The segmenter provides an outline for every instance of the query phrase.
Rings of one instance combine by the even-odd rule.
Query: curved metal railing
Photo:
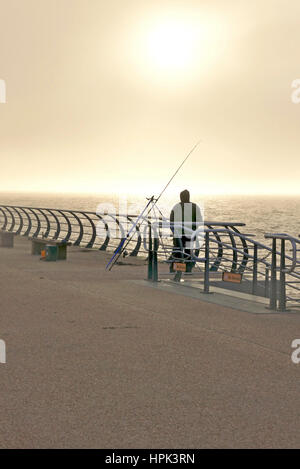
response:
[[[202,227],[194,231],[185,226],[185,231],[190,230],[190,238],[195,241],[200,237],[199,248],[193,246],[187,250],[182,247],[178,250],[171,245],[167,247],[168,255],[165,261],[170,264],[178,260],[178,252],[184,263],[194,262],[204,276],[204,291],[209,292],[210,275],[217,262],[219,271],[224,271],[244,274],[251,287],[249,293],[258,294],[258,287],[263,285],[264,295],[270,299],[269,307],[273,310],[285,311],[289,308],[300,308],[300,261],[297,257],[300,240],[285,233],[266,234],[265,238],[272,241],[271,247],[257,241],[245,234],[240,233],[230,227],[224,228],[212,228]],[[156,256],[163,247],[160,242],[152,243],[148,241],[148,248],[152,245],[152,253],[150,257],[154,260],[155,267],[150,266],[151,279],[158,280]],[[159,223],[155,222],[151,227],[151,232],[155,233],[155,238],[159,238]],[[276,246],[279,240],[281,244],[280,249]],[[220,251],[222,251],[221,262],[220,259]]]
[[[46,238],[71,242],[73,245],[96,249],[103,251],[116,249],[124,239],[131,226],[136,223],[137,215],[117,214],[100,214],[95,212],[35,207],[0,205],[0,229],[15,233],[22,236],[37,238]],[[136,256],[140,254],[148,255],[143,246],[143,234],[139,223],[135,229],[127,250],[129,256]],[[244,223],[224,222],[206,221],[205,226],[210,229],[219,227],[229,228],[234,232],[240,233],[239,229],[245,225]],[[212,269],[217,271],[222,262],[223,251],[221,244],[218,249],[218,255]],[[239,268],[242,270],[246,267],[248,244],[243,240],[243,247],[244,256],[243,261]],[[233,265],[237,263],[236,254],[234,254],[232,260]],[[235,243],[233,236],[230,242]],[[218,240],[219,234],[214,234]]]
[[[279,310],[285,310],[287,302],[290,307],[300,307],[300,262],[297,258],[300,240],[285,233],[266,234],[265,238],[271,241],[272,246],[268,246],[255,240],[253,235],[240,232],[241,227],[245,227],[245,223],[204,221],[204,230],[200,230],[206,241],[200,249],[196,263],[205,265],[209,272],[220,272],[227,271],[240,273],[251,277],[252,287],[252,293],[256,294],[258,282],[264,282],[266,295],[270,297],[273,308],[279,303]],[[0,205],[0,229],[22,236],[68,241],[74,245],[103,251],[116,249],[124,240],[129,229],[136,224],[137,215],[117,214],[106,214],[84,211],[22,206]],[[146,226],[158,231],[158,241],[156,245],[158,257],[168,262],[172,261],[173,243],[171,235],[165,237],[164,242],[159,240],[162,227],[165,219],[149,217],[146,221]],[[134,256],[140,255],[149,256],[149,247],[146,242],[148,235],[139,223],[135,227],[133,235],[127,248],[127,255]],[[281,249],[277,249],[277,242],[281,242]]]

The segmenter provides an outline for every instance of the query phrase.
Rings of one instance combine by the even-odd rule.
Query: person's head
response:
[[[190,201],[190,194],[188,190],[185,190],[180,193],[180,197],[181,203],[189,203]]]

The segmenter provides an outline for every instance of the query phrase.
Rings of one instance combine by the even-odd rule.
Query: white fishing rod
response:
[[[190,151],[172,176],[161,192],[156,199],[153,195],[151,198],[147,199],[148,201],[145,207],[131,228],[127,233],[126,237],[122,239],[122,240],[116,250],[115,250],[113,255],[106,266],[106,270],[110,271],[115,264],[118,260],[122,253],[124,251],[131,240],[133,235],[131,236],[138,223],[143,217],[149,206],[152,204],[148,211],[146,215],[147,217],[150,212],[155,206],[165,191],[177,174],[193,152],[197,148],[201,141],[198,141]]]
[[[169,185],[175,177],[187,160],[197,147],[200,144],[201,140],[196,143],[196,144],[190,151],[181,164],[168,182],[159,195],[157,199],[155,199],[155,204],[157,203]]]

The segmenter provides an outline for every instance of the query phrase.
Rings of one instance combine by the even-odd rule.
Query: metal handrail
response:
[[[300,244],[300,240],[296,238],[285,233],[268,233],[264,235],[266,239],[275,239],[286,240],[290,242],[292,246],[293,256],[292,260],[292,264],[290,268],[286,268],[282,269],[280,267],[276,267],[276,271],[281,271],[281,270],[285,273],[292,273],[294,270],[297,264],[297,249],[296,244]],[[290,259],[290,257],[286,255],[286,258]]]
[[[149,254],[146,231],[150,226],[156,239],[152,247],[160,256],[159,243],[159,230],[172,226],[167,218],[162,217],[147,216],[136,225],[137,215],[133,214],[113,213],[103,214],[95,212],[66,209],[24,206],[0,205],[0,229],[23,236],[38,238],[69,240],[75,245],[101,250],[116,249],[123,243],[129,226],[134,226],[133,235],[128,246],[128,255],[135,256],[141,253]],[[208,278],[207,270],[212,271],[224,270],[228,268],[228,263],[231,263],[231,272],[253,273],[253,292],[257,281],[257,275],[265,275],[266,286],[271,272],[271,287],[272,307],[277,304],[277,276],[279,272],[279,309],[284,310],[286,301],[300,301],[285,293],[287,286],[294,291],[300,291],[296,284],[300,278],[300,262],[297,258],[300,240],[285,233],[266,233],[264,238],[272,241],[272,248],[254,239],[254,235],[239,232],[240,227],[245,227],[245,223],[237,222],[205,221],[199,229],[194,231],[184,221],[184,231],[189,232],[193,239],[201,235],[204,245],[200,247],[199,252],[206,251],[202,257],[193,250],[191,256],[185,254],[185,260],[192,262],[200,262],[205,264],[206,277]],[[172,262],[172,245],[167,245],[167,251],[170,255],[166,262]],[[288,241],[291,246],[291,256],[285,252],[285,246]],[[277,249],[276,240],[281,241],[281,250]],[[96,232],[101,223],[101,236]],[[173,237],[170,229],[168,240]],[[276,263],[280,255],[280,266]],[[145,222],[146,226],[143,230],[141,225]]]
[[[87,248],[93,248],[101,250],[105,250],[109,248],[116,249],[122,242],[127,231],[127,226],[134,223],[137,215],[131,215],[119,213],[102,215],[96,212],[44,207],[17,206],[9,205],[0,205],[0,225],[2,219],[2,224],[1,229],[13,231],[18,234],[24,236],[49,238],[50,239],[64,239],[71,240],[75,246],[83,245]],[[142,251],[142,236],[139,225],[137,225],[134,232],[128,252],[132,256],[136,256]],[[246,224],[239,222],[226,222],[226,225],[230,226],[237,230]],[[97,234],[97,225],[102,222],[104,236],[102,240]],[[114,223],[120,232],[121,236],[111,234],[111,223]],[[226,226],[221,222],[208,221],[210,222],[204,222],[217,226]],[[149,216],[150,221],[158,218]],[[165,220],[161,216],[159,220]]]
[[[205,263],[204,288],[205,293],[209,291],[209,264],[213,261],[210,241],[222,247],[222,252],[229,249],[235,253],[234,257],[237,262],[237,255],[243,255],[245,261],[253,261],[252,271],[253,275],[253,281],[252,293],[255,294],[257,283],[257,275],[261,274],[259,270],[259,265],[264,265],[265,269],[265,282],[267,282],[269,270],[271,273],[271,284],[269,296],[271,309],[277,309],[277,302],[279,311],[286,311],[286,305],[287,301],[294,301],[300,303],[300,299],[293,298],[286,293],[287,286],[300,292],[300,288],[294,285],[300,282],[300,273],[295,271],[296,267],[300,267],[300,262],[297,258],[297,245],[300,244],[300,240],[285,233],[267,233],[264,238],[272,240],[272,248],[245,235],[230,229],[208,229],[202,227],[194,231],[189,227],[193,222],[176,224],[177,227],[184,229],[185,235],[192,239],[188,249],[189,253],[186,253],[181,243],[180,249],[176,248],[171,254],[167,262],[177,262],[179,253],[183,263],[192,262]],[[199,236],[205,239],[205,257],[200,257],[195,255],[193,243]],[[290,241],[292,248],[292,256],[285,254],[285,245],[286,241]],[[236,243],[231,242],[233,238],[240,238],[244,249],[237,247]],[[220,239],[220,235],[227,234],[231,240],[230,244]],[[158,224],[157,222],[151,225],[153,231],[157,236]],[[281,240],[281,250],[276,250],[276,239]],[[279,295],[278,297],[277,278],[276,273],[280,272],[279,285]],[[265,251],[263,257],[258,257],[258,249]],[[280,266],[277,266],[276,259],[280,255]],[[291,261],[291,266],[286,267],[286,260]],[[228,260],[222,253],[222,259],[225,263]],[[235,262],[233,271],[237,270],[237,263]],[[244,269],[251,271],[251,268],[245,266]],[[246,243],[247,248],[247,252],[245,252],[244,243]],[[253,249],[253,254],[249,253],[249,249]],[[217,238],[209,235],[214,235],[219,234]],[[286,279],[287,275],[292,279]],[[158,278],[157,273],[154,277]],[[267,260],[270,255],[271,259]]]

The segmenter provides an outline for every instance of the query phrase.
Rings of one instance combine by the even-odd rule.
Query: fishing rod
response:
[[[148,201],[144,209],[138,217],[136,221],[128,232],[125,238],[123,238],[121,242],[106,266],[106,270],[111,270],[113,266],[117,261],[122,253],[122,250],[123,246],[124,246],[124,250],[132,238],[128,239],[131,234],[137,225],[140,219],[141,219],[151,203],[152,203],[156,200],[155,199],[153,195]],[[127,243],[125,246],[124,245],[125,243],[127,239]]]
[[[181,164],[175,172],[171,178],[161,192],[156,200],[156,204],[157,203],[165,191],[177,174],[187,160],[194,151],[198,146],[200,144],[201,140],[199,141],[198,141],[190,151]]]
[[[148,201],[145,207],[131,228],[128,232],[125,238],[123,238],[118,247],[115,251],[113,255],[106,266],[106,270],[110,271],[115,264],[118,260],[124,250],[127,246],[131,240],[133,235],[130,237],[137,225],[150,205],[152,204],[146,215],[147,216],[157,203],[162,196],[165,191],[177,174],[182,167],[190,156],[198,146],[200,144],[201,140],[197,142],[184,159],[183,161],[172,176],[161,192],[156,199],[153,195],[151,198],[147,199]]]

